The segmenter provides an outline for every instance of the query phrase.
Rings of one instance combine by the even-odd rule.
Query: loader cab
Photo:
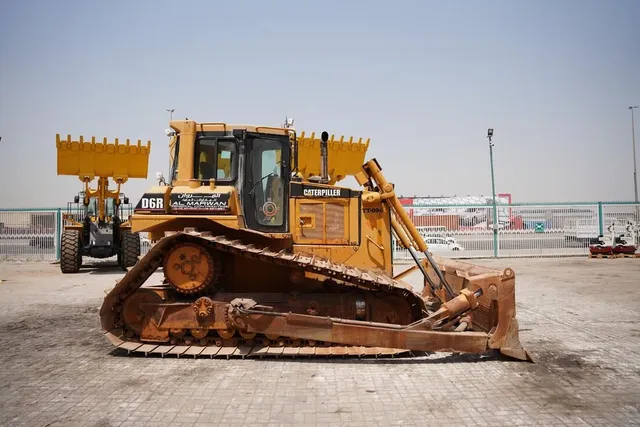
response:
[[[106,221],[107,223],[114,214],[114,206],[113,199],[105,199],[103,203],[104,203],[104,207],[105,222],[104,222],[100,221],[100,209],[99,205],[100,201],[99,197],[95,196],[89,198],[89,203],[85,207],[85,216],[89,222],[95,222],[101,227],[105,225]]]
[[[88,201],[88,204],[85,205],[85,217],[92,221],[98,217],[99,210],[98,203],[98,198],[96,197],[90,197]]]

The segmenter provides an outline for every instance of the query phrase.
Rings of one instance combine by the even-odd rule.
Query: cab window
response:
[[[235,161],[235,144],[230,141],[218,141],[217,154],[217,173],[216,180],[232,180],[234,179],[232,167]]]
[[[196,178],[205,181],[213,178],[217,181],[228,182],[235,180],[236,147],[234,141],[221,139],[212,139],[200,138],[196,143],[194,172]]]
[[[105,215],[108,217],[113,216],[115,213],[115,200],[110,198],[105,200]]]
[[[179,137],[176,137],[175,147],[174,150],[175,150],[171,167],[171,174],[169,183],[170,182],[171,183],[178,178],[178,164],[179,156],[180,142]]]

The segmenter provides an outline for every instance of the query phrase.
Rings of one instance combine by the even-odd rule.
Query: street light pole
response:
[[[166,109],[166,111],[170,113],[170,122],[172,119],[172,115],[175,110],[176,109]]]
[[[487,132],[487,137],[489,140],[490,156],[491,172],[492,190],[493,212],[493,247],[494,257],[498,258],[498,235],[497,212],[496,200],[495,183],[494,172],[493,157],[493,153],[492,149],[494,145],[491,141],[493,134],[494,130],[490,128]]]
[[[633,153],[633,157],[634,171],[633,169],[634,177],[634,188],[635,202],[638,203],[638,195],[637,180],[636,159],[635,136],[634,113],[634,109],[639,107],[637,106],[629,106],[628,109],[631,110],[632,126],[632,133]]]

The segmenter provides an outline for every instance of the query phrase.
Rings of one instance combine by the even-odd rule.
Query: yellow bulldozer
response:
[[[133,231],[149,233],[154,245],[106,296],[99,314],[104,335],[116,347],[134,353],[203,357],[324,356],[410,356],[426,352],[500,353],[514,359],[532,360],[520,343],[515,300],[515,275],[513,269],[496,270],[433,255],[399,202],[393,184],[386,179],[376,158],[365,161],[369,140],[329,136],[327,132],[298,135],[293,128],[184,121],[170,121],[171,176],[148,190],[138,202],[130,220]],[[415,266],[394,276],[392,247],[394,237],[415,259]],[[424,290],[417,291],[402,279],[418,271],[424,279]],[[350,175],[362,188],[354,189],[336,184]],[[162,269],[163,281],[146,283],[155,271]]]
[[[141,253],[139,233],[131,231],[131,223],[127,220],[132,210],[129,200],[121,191],[121,186],[130,178],[146,178],[148,173],[148,160],[150,152],[150,142],[143,146],[140,140],[134,145],[127,139],[125,144],[120,144],[117,137],[114,143],[108,143],[107,138],[97,143],[95,137],[86,142],[82,136],[77,140],[72,140],[70,134],[63,140],[58,133],[56,137],[57,157],[57,175],[77,176],[84,185],[84,190],[74,197],[74,201],[68,203],[67,211],[63,216],[63,230],[61,234],[61,253],[60,266],[62,273],[77,273],[83,264],[83,257],[103,259],[115,256],[120,267],[124,269],[135,265]],[[109,178],[114,180],[117,188],[109,189]],[[96,188],[90,188],[91,182],[97,178]]]

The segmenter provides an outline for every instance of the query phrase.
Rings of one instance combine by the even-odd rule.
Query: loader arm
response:
[[[84,178],[85,190],[84,205],[88,205],[91,198],[96,197],[98,201],[97,219],[101,222],[105,222],[107,220],[106,215],[105,201],[110,198],[113,198],[116,206],[120,205],[120,192],[122,180],[116,181],[117,187],[115,191],[109,189],[109,182],[108,177],[98,177],[97,186],[95,189],[89,186],[90,182],[88,178]]]

